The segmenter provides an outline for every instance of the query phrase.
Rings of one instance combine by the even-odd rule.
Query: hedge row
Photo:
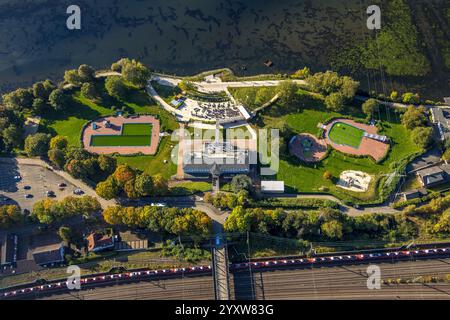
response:
[[[333,208],[339,208],[339,203],[329,200],[309,198],[269,198],[255,201],[250,204],[250,207],[271,208],[297,209],[314,209],[326,207]]]

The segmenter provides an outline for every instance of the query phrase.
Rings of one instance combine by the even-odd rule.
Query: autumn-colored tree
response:
[[[118,166],[113,174],[113,175],[116,180],[117,184],[121,187],[123,187],[127,181],[134,180],[136,176],[136,174],[134,170],[129,166],[125,164],[122,164]]]
[[[96,193],[101,197],[107,200],[113,199],[114,198],[118,196],[120,190],[116,182],[114,177],[111,176],[106,180],[97,184],[96,189]]]
[[[52,138],[51,139],[49,145],[50,149],[58,149],[62,150],[66,149],[66,148],[68,144],[67,138],[63,136],[58,135]]]
[[[162,175],[158,174],[153,177],[153,187],[155,194],[160,195],[166,195],[168,192],[168,183],[167,181]]]
[[[23,221],[23,216],[19,207],[15,205],[3,205],[5,206],[0,206],[0,229],[6,229],[15,226],[19,225],[24,222]]]
[[[331,180],[333,177],[332,173],[329,171],[325,171],[323,175],[323,178],[327,180]]]

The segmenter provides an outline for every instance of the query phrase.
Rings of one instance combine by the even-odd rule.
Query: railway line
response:
[[[298,268],[253,270],[251,278],[249,270],[241,270],[230,274],[230,294],[232,299],[249,299],[262,300],[285,299],[421,299],[443,299],[450,300],[450,282],[433,283],[381,284],[381,290],[368,290],[367,285],[367,264],[323,266],[311,265],[307,267]],[[105,286],[70,293],[64,292],[47,295],[38,293],[28,299],[52,299],[56,300],[77,299],[87,300],[92,299],[100,300],[104,299],[133,300],[163,299],[178,300],[210,300],[214,299],[213,277],[209,274],[195,276],[185,275],[181,277],[144,281],[135,283],[123,284],[111,283]],[[395,260],[382,262],[378,264],[381,270],[381,279],[385,281],[389,279],[406,279],[410,280],[422,276],[444,276],[450,273],[450,258],[442,259],[399,261]]]
[[[437,289],[430,285],[415,283],[400,285],[384,284],[386,290],[367,290],[367,265],[374,264],[379,265],[382,275],[382,280],[393,279],[413,280],[420,276],[446,276],[450,274],[450,247],[430,248],[427,244],[426,249],[410,250],[392,249],[344,254],[340,254],[304,258],[296,257],[236,263],[230,265],[230,299],[271,299],[289,297],[293,299],[330,297],[337,293],[336,298],[355,295],[362,297],[371,297],[383,294],[394,297],[396,292],[406,290],[416,298],[430,295],[449,300],[450,296],[447,286],[450,280],[436,285],[444,289]],[[83,290],[79,291],[68,291],[66,285],[67,281],[57,281],[36,285],[24,285],[20,287],[3,289],[0,293],[1,299],[31,299],[50,296],[60,296],[68,298],[119,299],[151,299],[165,298],[170,299],[213,299],[215,290],[211,278],[212,266],[197,266],[193,267],[157,270],[141,270],[129,271],[113,274],[100,274],[84,277],[80,280]],[[423,291],[407,289],[419,286]],[[202,279],[208,279],[212,282],[207,285]]]

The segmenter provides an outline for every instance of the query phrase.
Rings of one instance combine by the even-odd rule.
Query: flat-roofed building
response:
[[[430,187],[439,185],[450,181],[450,164],[444,164],[446,165],[435,166],[425,169],[418,171],[417,170],[417,174],[423,187]]]
[[[431,113],[433,122],[437,127],[441,140],[450,139],[450,108],[433,107],[435,108],[431,108]]]
[[[36,264],[42,266],[46,267],[61,263],[65,261],[64,255],[65,251],[63,243],[56,243],[58,244],[53,244],[41,247],[36,248],[33,253],[33,258]]]
[[[266,193],[284,193],[285,186],[284,185],[284,181],[261,181],[261,192]]]
[[[18,236],[14,234],[5,234],[0,240],[0,257],[1,255],[0,264],[2,266],[7,266],[15,264],[17,260]]]

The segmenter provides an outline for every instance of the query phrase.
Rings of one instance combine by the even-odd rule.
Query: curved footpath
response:
[[[380,205],[371,207],[364,207],[359,209],[346,205],[339,199],[332,195],[322,194],[286,194],[282,196],[278,195],[274,195],[272,198],[284,199],[288,198],[311,199],[315,199],[328,200],[333,201],[338,203],[341,211],[351,216],[355,216],[364,214],[377,213],[389,214],[393,214],[401,212],[401,211],[395,209],[385,204]]]
[[[164,202],[171,206],[184,208],[189,207],[195,208],[207,214],[213,220],[220,224],[224,223],[229,214],[228,212],[223,212],[209,204],[192,196],[179,197],[178,196],[157,198],[149,200],[139,201],[139,204],[144,204],[152,202]],[[82,181],[74,178],[67,173],[61,170],[56,170],[43,160],[34,158],[12,158],[0,157],[0,162],[15,163],[26,165],[31,165],[40,166],[49,169],[85,192],[85,194],[96,198],[104,208],[118,204],[117,200],[106,200],[97,195],[94,189]],[[393,214],[401,212],[386,205],[375,206],[358,209],[343,204],[341,200],[331,195],[317,194],[286,194],[281,197],[278,195],[274,195],[274,198],[285,198],[294,197],[302,199],[319,199],[335,201],[340,205],[340,209],[345,213],[351,216],[372,213],[378,213]]]

